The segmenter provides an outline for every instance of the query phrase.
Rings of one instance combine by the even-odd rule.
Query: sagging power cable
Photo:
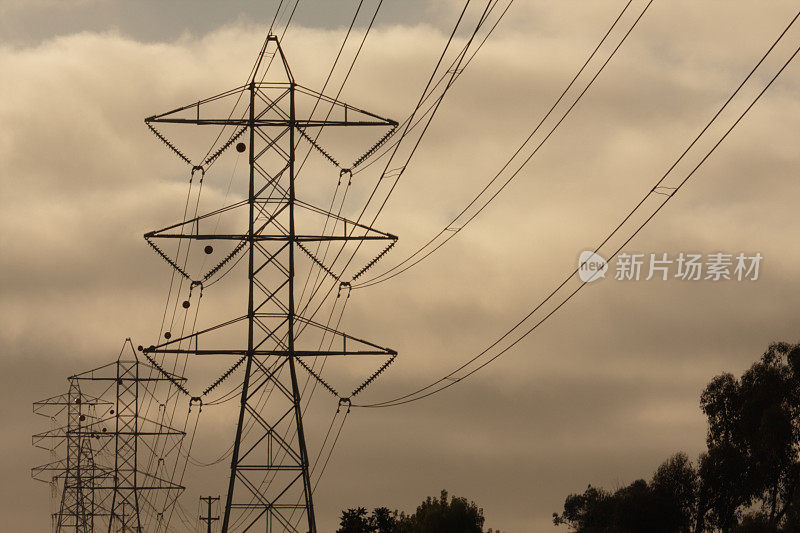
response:
[[[468,378],[507,352],[529,335],[559,310],[583,288],[587,282],[582,282],[548,313],[500,351],[462,375],[456,375],[482,358],[526,323],[530,318],[559,292],[578,272],[577,267],[553,290],[528,313],[509,330],[481,352],[449,373],[435,381],[410,393],[385,401],[368,404],[353,404],[354,407],[377,408],[396,406],[417,401],[438,393]],[[730,96],[664,174],[636,205],[594,250],[595,254],[616,235],[625,224],[641,207],[647,198],[655,196],[659,197],[664,195],[655,194],[665,180],[717,119],[772,52],[800,16],[799,11]],[[608,257],[608,261],[614,258],[664,207],[710,157],[761,98],[794,59],[800,51],[799,45],[793,53],[724,133],[684,178],[673,187],[668,187],[671,191],[649,216]]]

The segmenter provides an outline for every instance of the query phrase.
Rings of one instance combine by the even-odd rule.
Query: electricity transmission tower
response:
[[[113,444],[113,464],[107,466],[111,473],[110,483],[93,486],[94,491],[103,491],[102,499],[108,507],[108,532],[142,532],[142,512],[146,501],[153,510],[154,502],[145,495],[154,491],[165,493],[165,507],[172,505],[185,487],[142,469],[139,464],[140,446],[144,439],[172,439],[177,442],[184,436],[184,432],[169,427],[163,420],[151,421],[140,415],[141,396],[147,386],[151,396],[158,383],[180,384],[186,379],[168,373],[162,369],[141,363],[129,340],[125,341],[130,348],[130,357],[126,357],[125,345],[116,361],[70,377],[70,382],[100,384],[105,391],[113,391],[112,408],[89,425],[87,429],[90,435],[108,437]],[[113,431],[108,431],[107,424],[113,424]],[[163,510],[155,509],[159,515],[163,515]],[[151,444],[147,450],[155,448]]]
[[[332,265],[309,249],[322,243],[346,245],[351,242],[387,241],[390,248],[397,238],[297,198],[295,184],[298,173],[297,146],[303,141],[340,169],[338,178],[352,177],[352,170],[372,154],[394,131],[398,123],[322,95],[296,83],[277,38],[271,34],[266,40],[247,85],[144,120],[152,131],[202,178],[208,165],[238,140],[237,151],[248,155],[249,174],[247,199],[144,235],[148,242],[193,288],[202,288],[240,253],[246,254],[246,313],[214,326],[184,335],[165,334],[165,342],[140,349],[148,358],[168,355],[236,355],[244,373],[221,531],[316,531],[308,455],[297,372],[306,371],[344,402],[365,388],[394,360],[396,352],[336,330],[305,315],[303,306],[298,305],[297,274],[300,268],[320,269],[336,283],[342,283]],[[306,362],[326,357],[359,355],[385,357],[383,365],[348,396],[341,396]],[[388,131],[348,168],[344,168],[315,141],[315,133],[325,126],[338,128],[351,126],[382,127]],[[177,147],[154,127],[169,124],[233,127],[233,133],[222,148],[195,166]],[[157,243],[157,239],[188,239],[187,252],[193,241],[215,242],[204,247],[206,255],[226,248],[230,251],[212,269],[193,275],[179,257],[172,258]],[[210,230],[223,214],[233,220],[230,231],[218,233]],[[263,81],[273,60],[280,72],[279,80]],[[323,119],[313,116],[320,101],[331,110]],[[336,233],[320,231],[323,222],[332,221]],[[328,346],[316,342],[315,333],[332,339]],[[269,390],[268,402],[259,402],[257,394]],[[236,108],[241,99],[244,109]],[[184,309],[192,305],[187,298]]]
[[[33,445],[49,450],[53,461],[32,470],[33,478],[43,481],[49,481],[60,494],[58,509],[54,514],[54,528],[56,532],[90,533],[94,531],[95,517],[103,514],[101,502],[95,498],[96,489],[109,477],[108,473],[95,463],[92,439],[101,439],[90,430],[96,419],[96,407],[109,406],[109,402],[82,393],[78,380],[70,378],[68,393],[34,403],[34,413],[51,418],[55,422],[65,416],[66,424],[33,436]],[[47,448],[42,444],[50,442]],[[58,458],[60,452],[64,457]],[[66,448],[61,453],[60,448]]]
[[[34,412],[52,419],[56,425],[53,429],[33,436],[33,445],[51,451],[52,462],[32,469],[33,477],[60,489],[60,505],[54,515],[54,528],[56,532],[90,533],[96,531],[141,533],[144,527],[141,515],[145,512],[155,517],[156,532],[166,527],[162,517],[174,504],[184,488],[167,477],[165,456],[177,449],[184,435],[183,431],[172,429],[162,410],[158,421],[150,420],[140,412],[143,393],[155,399],[159,383],[182,389],[185,378],[170,374],[161,368],[141,363],[129,340],[125,344],[116,361],[69,377],[69,393],[34,403]],[[154,470],[142,465],[141,454],[156,460]],[[90,396],[86,390],[99,390],[99,396]],[[57,426],[59,419],[64,417],[67,423]],[[130,357],[125,356],[126,345],[129,349]]]
[[[82,398],[77,380],[70,380],[69,401],[66,442],[67,450],[64,486],[61,504],[56,525],[56,532],[73,530],[77,533],[92,533],[94,526],[94,493],[91,488],[94,481],[94,473],[95,469],[90,437],[83,435],[85,417],[83,413]]]

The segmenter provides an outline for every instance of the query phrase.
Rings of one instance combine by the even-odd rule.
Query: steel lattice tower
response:
[[[95,456],[109,442],[111,435],[97,430],[98,422],[97,409],[108,409],[114,403],[89,395],[81,389],[79,380],[71,376],[68,393],[33,403],[34,413],[50,418],[56,424],[61,417],[65,418],[63,425],[33,436],[33,445],[51,452],[52,462],[31,469],[34,479],[50,482],[59,493],[58,506],[53,515],[53,527],[55,532],[92,532],[98,524],[96,518],[108,515],[101,490],[107,489],[112,478],[112,471],[97,462]],[[50,445],[44,446],[47,441]]]
[[[91,488],[94,480],[94,464],[90,438],[84,434],[86,415],[83,414],[84,410],[80,388],[77,380],[70,380],[70,386],[68,396],[68,408],[66,444],[67,448],[65,476],[61,502],[56,525],[56,532],[76,531],[74,533],[92,533],[94,525],[94,493]]]
[[[160,517],[174,505],[183,488],[143,464],[161,441],[164,445],[156,467],[164,465],[164,455],[173,452],[185,433],[171,428],[166,420],[152,421],[140,414],[141,397],[144,392],[153,399],[160,384],[181,388],[184,378],[168,373],[161,368],[140,363],[131,342],[127,339],[117,361],[69,377],[69,392],[33,403],[34,413],[49,418],[53,424],[52,429],[32,436],[33,445],[51,452],[51,462],[31,469],[33,478],[50,484],[57,504],[52,514],[54,532],[59,533],[90,533],[94,531],[123,532],[140,532],[145,528],[140,517],[142,511],[157,516],[156,532],[165,526]],[[129,347],[130,357],[124,357],[125,347]]]
[[[33,478],[42,480],[42,475],[49,475],[51,482],[57,483],[63,480],[58,508],[54,515],[54,527],[56,532],[92,533],[94,526],[94,519],[97,509],[94,490],[97,485],[101,470],[95,463],[91,440],[93,436],[90,427],[94,418],[94,406],[108,403],[81,393],[81,389],[77,380],[70,379],[69,391],[65,394],[34,403],[34,413],[49,416],[55,421],[59,415],[66,415],[66,425],[33,436],[34,445],[41,447],[40,443],[51,441],[50,449],[55,459],[56,450],[63,445],[65,449],[63,458],[33,469]]]
[[[165,438],[182,439],[184,432],[171,428],[162,421],[156,422],[148,420],[140,415],[140,398],[145,386],[154,387],[159,383],[167,383],[178,386],[186,379],[168,373],[162,369],[141,363],[129,339],[124,343],[131,348],[129,359],[125,354],[125,346],[115,362],[70,377],[70,383],[100,383],[114,391],[113,408],[107,416],[93,419],[85,428],[86,435],[113,440],[114,464],[108,467],[102,483],[94,482],[90,488],[101,496],[94,498],[102,503],[101,512],[95,511],[94,516],[108,516],[107,532],[112,533],[142,532],[141,514],[144,495],[154,491],[167,494],[165,501],[173,503],[185,488],[142,469],[139,464],[139,444],[142,438]],[[114,432],[108,432],[105,423],[113,422]]]
[[[114,488],[111,505],[111,518],[108,531],[114,530],[115,521],[122,531],[141,531],[139,494],[137,481],[138,465],[137,455],[139,426],[138,408],[139,404],[139,376],[138,359],[131,361],[118,361],[115,366],[116,370],[115,462]]]
[[[297,174],[296,149],[299,141],[308,142],[334,164],[339,165],[308,134],[324,127],[367,126],[386,128],[389,132],[353,165],[359,164],[390,136],[398,123],[324,96],[296,83],[276,36],[269,35],[247,85],[144,120],[154,133],[187,164],[190,160],[153,126],[159,124],[182,124],[233,127],[235,132],[221,149],[203,163],[210,162],[237,139],[246,140],[237,149],[248,152],[249,188],[246,203],[234,204],[220,211],[246,209],[247,230],[223,235],[203,230],[219,210],[144,235],[148,242],[180,274],[191,281],[191,287],[201,286],[237,253],[247,253],[247,313],[224,323],[142,349],[149,359],[154,354],[237,355],[245,368],[221,531],[316,531],[309,464],[298,383],[298,366],[307,371],[334,393],[339,395],[315,373],[302,358],[357,355],[383,356],[387,360],[372,377],[350,394],[361,392],[394,358],[397,352],[345,334],[301,315],[296,300],[297,254],[339,281],[335,274],[307,248],[312,243],[339,241],[390,241],[390,247],[398,238],[314,206],[295,197],[295,179]],[[157,239],[187,239],[214,242],[221,246],[236,242],[230,253],[214,268],[195,279],[155,244]],[[211,104],[233,100],[237,96],[249,99],[242,118],[207,115],[205,111]],[[297,223],[301,216],[330,218],[343,229],[335,235],[301,231]],[[308,346],[303,343],[312,329],[336,339],[336,347]],[[240,347],[231,347],[228,340],[213,347],[213,334],[239,327]],[[325,101],[333,111],[323,119],[314,119],[301,102]],[[275,60],[281,71],[281,80],[265,82],[266,63]],[[258,404],[256,394],[270,389],[269,403]],[[206,174],[203,166],[193,166],[192,173]],[[294,433],[298,441],[284,437]]]

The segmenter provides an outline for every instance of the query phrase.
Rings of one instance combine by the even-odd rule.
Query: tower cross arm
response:
[[[256,127],[287,127],[293,124],[298,128],[349,126],[398,126],[397,122],[389,119],[361,120],[342,120],[298,119],[293,122],[289,119],[275,118],[253,119],[252,125]],[[196,125],[239,126],[250,126],[252,121],[245,119],[187,118],[163,117],[150,117],[144,120],[148,123],[187,124]]]
[[[397,237],[389,234],[369,235],[364,236],[350,235],[297,235],[293,237],[289,235],[281,234],[257,234],[252,237],[253,241],[287,241],[291,240],[297,242],[346,241],[383,240],[397,240]],[[162,238],[183,239],[206,240],[226,240],[249,241],[250,237],[246,234],[178,234],[163,233],[161,234],[147,234],[145,238]]]

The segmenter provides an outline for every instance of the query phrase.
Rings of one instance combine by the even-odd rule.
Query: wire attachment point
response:
[[[350,282],[340,282],[337,293],[337,298],[341,297],[342,290],[346,288],[347,290],[347,294],[346,298],[350,298],[350,293],[352,289],[352,286]]]
[[[337,411],[337,415],[339,413],[343,405],[347,404],[347,413],[349,413],[352,407],[352,403],[350,397],[340,397],[338,401]]]

